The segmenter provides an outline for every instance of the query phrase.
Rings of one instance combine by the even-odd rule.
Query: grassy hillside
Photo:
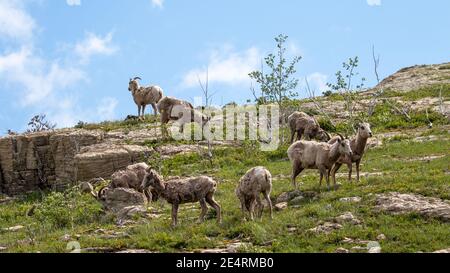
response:
[[[179,252],[218,247],[237,241],[245,243],[238,250],[244,252],[333,252],[340,247],[350,248],[358,244],[341,242],[346,238],[374,241],[381,234],[386,235],[386,240],[380,241],[383,252],[428,252],[450,247],[450,225],[446,223],[414,214],[400,215],[390,215],[374,210],[375,194],[394,191],[450,199],[449,167],[450,157],[450,141],[447,126],[431,130],[421,129],[414,133],[382,140],[384,145],[369,150],[364,161],[362,182],[350,184],[341,176],[338,181],[343,184],[338,191],[319,191],[317,172],[309,171],[301,176],[301,190],[307,192],[309,197],[283,211],[274,212],[274,220],[269,220],[266,213],[262,221],[248,222],[242,221],[239,205],[234,193],[238,180],[248,169],[257,165],[265,165],[274,175],[274,189],[272,195],[274,199],[283,192],[292,190],[289,180],[290,164],[287,159],[285,146],[274,152],[261,152],[249,143],[244,143],[239,148],[224,147],[216,149],[212,164],[196,153],[181,155],[163,160],[155,160],[151,163],[160,167],[165,176],[209,175],[221,182],[216,197],[223,209],[223,225],[217,225],[211,211],[206,222],[202,224],[195,223],[200,211],[199,204],[183,205],[180,210],[179,227],[172,229],[170,225],[170,206],[162,201],[152,205],[149,209],[153,216],[122,227],[116,225],[113,217],[103,213],[99,204],[94,198],[82,195],[75,189],[62,193],[35,193],[6,204],[0,204],[0,245],[6,252],[66,252],[67,240],[77,240],[82,248],[103,247],[103,252],[126,249],[145,249],[158,252]],[[328,234],[316,234],[307,230],[346,212],[351,212],[362,222],[361,226],[345,224],[343,228]],[[340,202],[341,197],[362,197],[362,202],[356,204]],[[15,232],[3,230],[18,225],[24,226]],[[422,158],[436,155],[436,159],[427,161]],[[430,141],[417,141],[422,135]],[[34,205],[38,206],[32,213],[28,212]],[[340,171],[346,174],[346,167]]]

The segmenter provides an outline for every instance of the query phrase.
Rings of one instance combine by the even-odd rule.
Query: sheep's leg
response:
[[[142,117],[141,116],[141,105],[138,105],[138,118]]]
[[[330,184],[330,174],[328,170],[325,170],[325,174],[324,175],[326,179],[328,191],[332,190],[331,189]]]
[[[217,221],[219,224],[222,223],[221,208],[219,204],[214,200],[213,193],[209,193],[206,197],[206,202],[213,207],[216,211],[217,217]]]
[[[320,175],[319,188],[319,192],[321,190],[323,178],[323,174],[320,170]]]
[[[356,163],[357,179],[357,183],[361,182],[360,181],[360,165],[361,161],[359,159]]]
[[[331,172],[332,177],[335,190],[337,189],[336,178],[336,174],[338,170],[339,170],[342,165],[343,164],[337,163],[336,163],[333,168]]]
[[[175,227],[177,224],[177,216],[178,212],[179,204],[175,203],[173,204],[172,205],[172,227]]]
[[[256,198],[256,202],[258,209],[257,213],[257,217],[260,219],[262,219],[262,215],[264,207],[262,203],[261,204],[261,200],[259,194],[258,195]]]
[[[244,221],[246,218],[246,208],[245,203],[242,199],[241,201],[241,210],[243,215]]]
[[[296,164],[294,161],[294,164],[292,178],[292,183],[296,190],[298,190],[298,186],[296,182],[296,179],[297,177],[304,169],[300,167],[296,167],[300,164]]]
[[[158,112],[157,111],[157,105],[154,103],[150,104],[152,105],[154,112],[155,117],[156,117]]]
[[[207,203],[206,205],[206,200],[204,199],[202,199],[198,202],[200,202],[201,208],[202,209],[200,217],[198,222],[200,223],[204,222],[204,219],[206,214],[208,210]]]
[[[265,192],[264,191],[264,195],[265,199],[267,202],[269,206],[270,218],[273,219],[273,211],[272,202],[270,198],[269,193]]]
[[[302,132],[300,129],[298,132],[297,130],[297,141],[300,141],[302,138],[303,133]]]
[[[291,144],[294,143],[294,139],[296,132],[295,130],[291,130]]]
[[[250,209],[249,207],[250,216],[250,220],[253,221],[254,221],[254,215],[255,207],[256,203],[255,200],[252,200],[250,203]]]
[[[352,163],[346,165],[348,165],[349,172],[348,179],[351,184],[352,182],[352,171],[353,171],[352,167]]]
[[[142,108],[142,119],[145,120],[145,113],[146,105],[143,105]]]

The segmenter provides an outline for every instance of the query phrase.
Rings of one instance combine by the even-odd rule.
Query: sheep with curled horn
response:
[[[314,141],[299,141],[292,144],[288,150],[288,156],[292,164],[293,171],[292,172],[292,182],[296,189],[298,188],[296,181],[297,176],[305,169],[318,169],[320,173],[320,181],[319,188],[320,188],[324,177],[326,178],[328,189],[330,189],[330,173],[337,160],[343,155],[352,156],[352,151],[350,145],[350,141],[341,135],[340,134],[335,144],[312,142]]]
[[[145,119],[145,110],[147,105],[152,105],[156,117],[158,111],[157,107],[157,103],[163,98],[164,93],[161,87],[157,86],[141,86],[139,81],[143,80],[139,77],[136,77],[132,79],[130,78],[128,90],[132,93],[133,98],[138,108],[138,117],[141,119]]]
[[[349,171],[348,178],[349,182],[353,181],[352,180],[352,166],[354,162],[356,164],[357,178],[357,182],[361,181],[360,180],[360,168],[361,162],[366,150],[368,139],[373,136],[370,123],[362,122],[357,125],[357,133],[356,137],[352,138],[350,142],[351,148],[353,152],[352,156],[341,156],[337,161],[331,172],[334,184],[336,184],[336,173],[344,163],[348,166]],[[336,136],[327,143],[334,144],[338,140]]]

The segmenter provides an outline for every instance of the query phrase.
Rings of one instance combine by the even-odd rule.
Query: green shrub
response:
[[[102,208],[100,203],[95,200],[92,196],[83,194],[75,188],[72,188],[63,193],[61,192],[53,192],[45,196],[40,204],[36,209],[34,216],[40,223],[45,223],[54,228],[72,228],[74,225],[90,223],[98,220],[102,213]]]
[[[336,128],[333,124],[331,120],[328,118],[326,118],[322,117],[318,119],[318,122],[321,128],[328,132],[336,132]]]

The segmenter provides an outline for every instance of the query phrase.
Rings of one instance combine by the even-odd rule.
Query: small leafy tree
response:
[[[269,69],[268,73],[264,73],[264,65],[262,65],[261,71],[254,71],[249,74],[250,78],[254,80],[259,84],[261,92],[261,97],[256,99],[259,104],[275,103],[279,106],[282,117],[282,122],[281,126],[283,127],[286,113],[285,108],[285,103],[299,94],[295,91],[299,83],[298,79],[293,77],[296,72],[296,66],[302,57],[300,56],[294,56],[292,60],[288,61],[286,58],[286,52],[287,50],[285,44],[288,38],[286,35],[280,34],[275,38],[277,50],[275,54],[271,53],[264,60]],[[254,95],[257,93],[253,90]]]
[[[336,74],[336,83],[328,83],[327,86],[333,90],[339,93],[344,97],[345,103],[345,110],[348,112],[349,116],[347,129],[347,133],[351,133],[353,127],[356,120],[354,114],[357,101],[357,93],[363,89],[366,79],[362,76],[360,83],[355,86],[353,81],[359,74],[356,70],[359,65],[359,59],[357,56],[353,58],[349,58],[348,62],[344,62],[343,65],[344,71],[339,70]]]
[[[46,120],[46,115],[44,114],[39,114],[41,115],[36,115],[32,118],[28,124],[27,134],[28,133],[39,132],[43,131],[47,131],[52,130],[56,128],[56,124],[54,124]]]

